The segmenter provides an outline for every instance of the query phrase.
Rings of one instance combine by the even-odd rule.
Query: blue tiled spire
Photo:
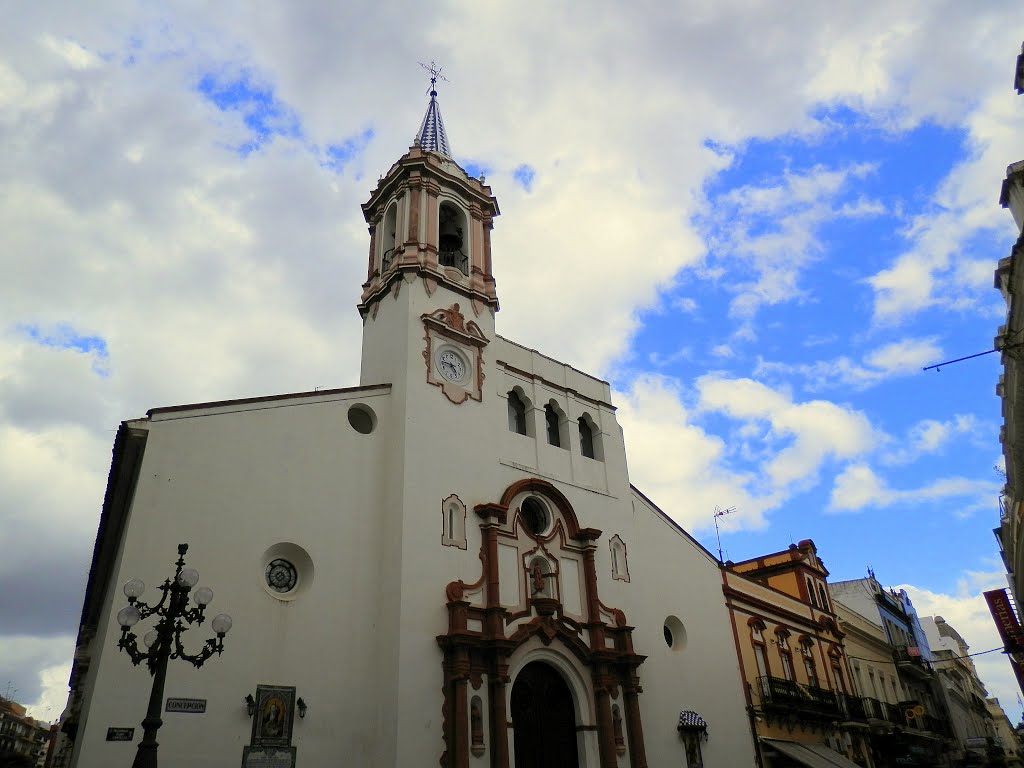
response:
[[[432,89],[430,93],[430,101],[417,135],[417,143],[422,149],[436,152],[450,158],[451,154],[445,129],[437,101],[437,91]]]

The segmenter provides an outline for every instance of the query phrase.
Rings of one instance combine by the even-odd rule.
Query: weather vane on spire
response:
[[[419,62],[420,66],[430,74],[431,85],[429,92],[430,100],[420,128],[414,141],[415,145],[425,150],[436,152],[451,159],[451,153],[437,100],[437,94],[435,89],[437,80],[448,80],[441,74],[441,70],[432,59],[429,65]]]
[[[430,74],[431,86],[428,92],[431,96],[436,96],[436,83],[438,79],[448,82],[448,79],[442,75],[442,68],[437,66],[434,60],[431,60],[429,65],[425,64],[422,62],[418,62],[420,66]]]

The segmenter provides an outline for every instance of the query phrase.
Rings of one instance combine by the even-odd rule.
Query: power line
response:
[[[968,658],[987,654],[998,651],[1005,651],[1003,645],[995,648],[984,651],[958,656],[945,657],[934,659],[934,662],[942,662]],[[896,664],[896,662],[888,659],[874,659],[850,655],[846,655],[848,659],[853,659],[867,661],[877,663],[891,663]]]

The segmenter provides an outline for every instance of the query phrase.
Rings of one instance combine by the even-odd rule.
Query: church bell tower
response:
[[[409,330],[423,339],[426,325],[428,379],[440,386],[454,403],[470,397],[479,400],[482,380],[481,349],[493,338],[494,314],[499,308],[491,264],[491,229],[500,209],[483,177],[473,179],[453,160],[437,100],[436,83],[439,72],[432,69],[430,101],[412,146],[380,180],[362,209],[371,234],[367,274],[358,306],[364,325],[361,383],[394,382],[403,377],[403,368],[410,358],[394,347]],[[407,337],[407,352],[411,352],[416,339]]]

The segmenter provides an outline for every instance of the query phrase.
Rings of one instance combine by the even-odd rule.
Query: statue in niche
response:
[[[532,569],[533,594],[542,594],[544,591],[546,586],[546,582],[542,564],[540,560],[536,560],[533,564]]]

